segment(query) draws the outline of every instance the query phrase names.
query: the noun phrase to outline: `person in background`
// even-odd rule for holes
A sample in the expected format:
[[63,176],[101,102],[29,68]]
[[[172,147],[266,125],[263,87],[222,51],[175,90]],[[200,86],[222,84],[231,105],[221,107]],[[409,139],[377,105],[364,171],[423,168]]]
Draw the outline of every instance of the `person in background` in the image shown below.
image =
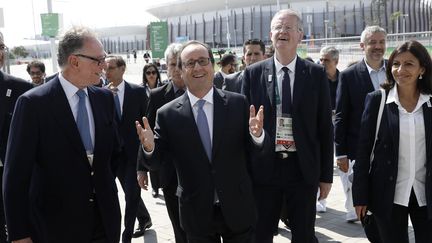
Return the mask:
[[160,86],[162,86],[160,73],[156,65],[152,63],[149,63],[144,65],[143,70],[143,75],[142,84],[146,89],[146,93],[149,98],[150,92],[150,90]]
[[[410,218],[414,232],[415,242],[432,242],[432,179],[431,175],[432,165],[432,101],[432,61],[427,49],[419,42],[413,40],[404,43],[396,48],[391,54],[386,69],[386,81],[382,86],[387,94],[380,124],[376,122],[382,97],[380,90],[367,94],[360,128],[356,162],[354,166],[353,195],[354,204],[357,215],[361,220],[365,217],[367,210],[372,211],[378,228],[382,243],[408,243],[408,217]],[[378,137],[375,137],[377,126],[379,126]],[[372,152],[374,156],[370,162]]]
[[237,57],[233,54],[225,54],[220,60],[218,63],[219,67],[220,65],[220,70],[215,73],[214,76],[214,84],[217,88],[221,89],[223,85],[224,79],[227,75],[235,73],[237,70]]
[[27,66],[27,73],[30,75],[32,83],[37,86],[42,84],[45,83],[45,79],[46,75],[45,70],[45,66],[43,62],[36,60],[32,60]]

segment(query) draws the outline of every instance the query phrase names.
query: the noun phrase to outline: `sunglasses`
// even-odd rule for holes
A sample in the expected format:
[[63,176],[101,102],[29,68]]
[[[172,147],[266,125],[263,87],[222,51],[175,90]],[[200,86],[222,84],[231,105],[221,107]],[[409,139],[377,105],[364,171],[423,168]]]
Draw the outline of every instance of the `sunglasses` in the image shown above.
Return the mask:
[[158,73],[155,71],[146,71],[146,75],[155,75]]

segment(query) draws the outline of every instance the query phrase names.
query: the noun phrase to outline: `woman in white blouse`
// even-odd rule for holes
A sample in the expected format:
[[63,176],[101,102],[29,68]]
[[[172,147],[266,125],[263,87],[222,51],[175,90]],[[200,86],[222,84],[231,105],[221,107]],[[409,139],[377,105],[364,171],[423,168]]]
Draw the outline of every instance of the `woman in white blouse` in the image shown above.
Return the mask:
[[381,98],[381,91],[371,92],[366,98],[365,107],[362,118],[356,164],[354,166],[353,199],[357,215],[362,220],[367,210],[372,211],[383,243],[409,242],[408,235],[408,216],[410,217],[414,230],[416,242],[432,242],[432,180],[431,176],[432,164],[432,107],[431,103],[432,85],[432,63],[430,55],[424,46],[416,41],[408,41],[396,48],[390,56],[386,70],[387,82],[382,86],[386,91],[387,95],[374,151],[374,160],[370,163],[370,157],[375,137],[377,119]]

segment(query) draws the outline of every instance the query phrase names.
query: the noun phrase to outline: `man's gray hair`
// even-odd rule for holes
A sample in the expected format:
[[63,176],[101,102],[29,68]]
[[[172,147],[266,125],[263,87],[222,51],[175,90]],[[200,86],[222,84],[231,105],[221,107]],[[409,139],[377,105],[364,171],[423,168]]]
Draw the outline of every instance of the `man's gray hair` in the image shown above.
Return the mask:
[[278,17],[280,16],[278,15],[286,14],[291,16],[295,16],[297,19],[297,26],[299,31],[303,31],[303,23],[302,18],[300,13],[292,9],[283,9],[276,12],[276,13],[273,17],[271,21],[271,26],[273,26],[273,22],[277,16]]
[[385,36],[386,38],[387,34],[387,33],[384,28],[374,25],[376,26],[368,26],[362,31],[360,41],[361,43],[365,43],[369,37],[373,34],[378,33],[383,33]]
[[180,52],[182,48],[182,44],[178,43],[171,43],[166,49],[164,53],[165,60],[168,65],[169,60],[171,57],[175,57],[177,60],[178,55]]
[[70,55],[73,54],[82,49],[85,41],[93,38],[97,38],[95,32],[90,29],[86,27],[80,26],[74,26],[69,30],[65,33],[59,42],[58,51],[58,63],[60,67],[62,67],[67,64],[67,61]]
[[326,55],[329,54],[333,60],[338,60],[339,58],[339,50],[338,50],[333,46],[325,46],[327,47],[323,47],[320,51],[321,56],[322,55]]

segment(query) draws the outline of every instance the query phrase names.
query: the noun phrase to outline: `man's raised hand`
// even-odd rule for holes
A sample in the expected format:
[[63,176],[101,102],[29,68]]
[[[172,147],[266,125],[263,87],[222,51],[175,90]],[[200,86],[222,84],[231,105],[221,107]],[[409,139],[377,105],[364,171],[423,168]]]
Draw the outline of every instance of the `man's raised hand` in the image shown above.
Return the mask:
[[250,108],[249,129],[253,136],[258,137],[259,137],[262,135],[263,129],[264,111],[264,107],[261,105],[257,113],[255,113],[255,108],[252,104],[250,107]]
[[135,121],[136,129],[137,129],[137,133],[139,137],[139,139],[144,148],[144,150],[148,152],[152,152],[154,148],[154,135],[148,121],[146,117],[143,117],[142,119],[144,127],[140,126],[142,125],[137,121]]

